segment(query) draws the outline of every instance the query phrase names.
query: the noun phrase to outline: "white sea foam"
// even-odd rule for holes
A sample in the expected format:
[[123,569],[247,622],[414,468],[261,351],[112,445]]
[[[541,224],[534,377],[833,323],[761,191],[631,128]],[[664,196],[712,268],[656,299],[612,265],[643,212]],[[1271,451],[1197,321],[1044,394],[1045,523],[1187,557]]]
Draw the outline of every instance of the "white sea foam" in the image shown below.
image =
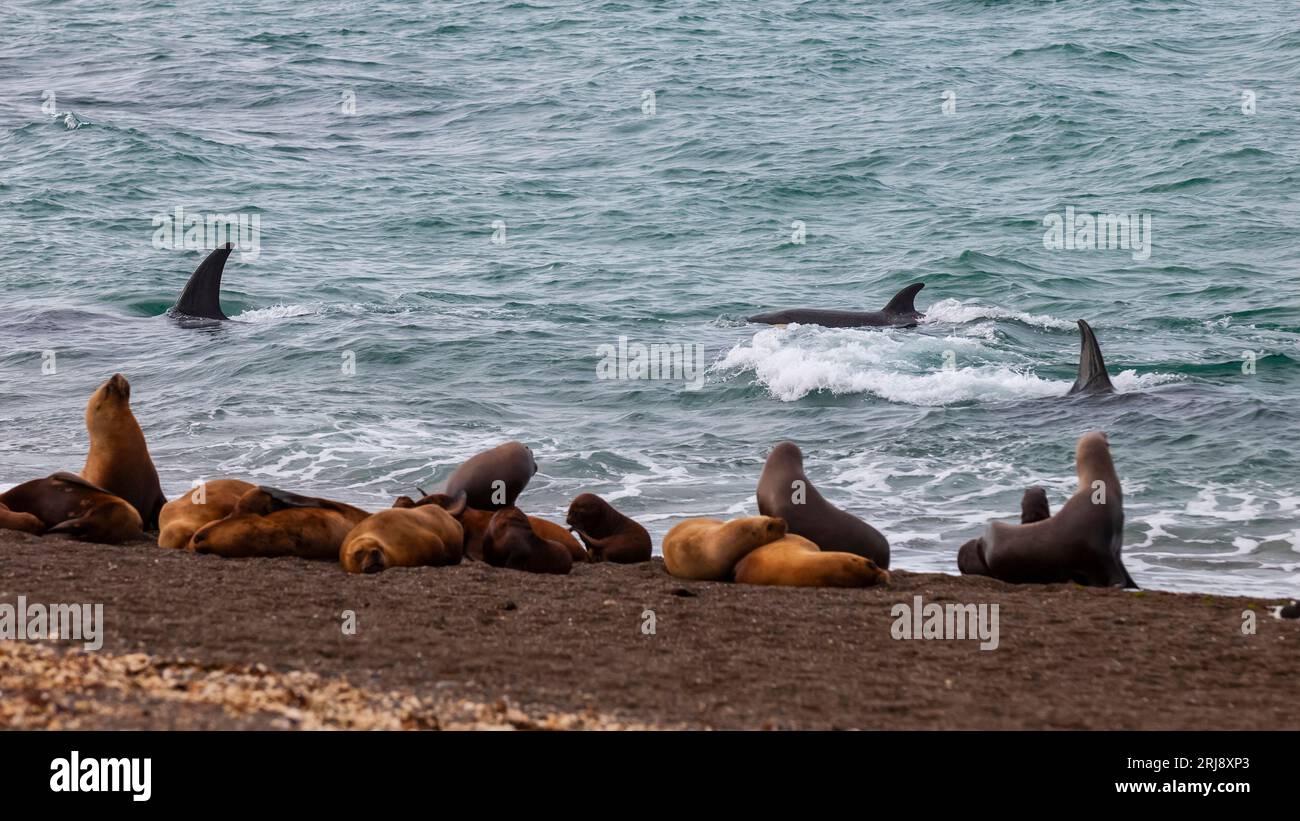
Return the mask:
[[993,306],[975,305],[950,298],[936,302],[927,308],[922,322],[929,324],[963,324],[982,319],[1003,320],[1010,320],[1033,326],[1068,330],[1076,327],[1076,322],[1047,315],[1037,315]]
[[257,309],[250,309],[230,318],[234,321],[249,323],[259,323],[275,321],[286,318],[319,314],[324,312],[325,308],[321,305],[309,306],[292,304],[288,305],[283,304]]

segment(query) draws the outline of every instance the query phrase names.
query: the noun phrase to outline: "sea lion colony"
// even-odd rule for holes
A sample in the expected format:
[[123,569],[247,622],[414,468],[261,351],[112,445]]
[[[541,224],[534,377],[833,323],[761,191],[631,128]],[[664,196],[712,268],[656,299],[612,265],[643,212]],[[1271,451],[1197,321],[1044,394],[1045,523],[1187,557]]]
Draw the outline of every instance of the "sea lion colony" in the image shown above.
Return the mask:
[[[575,562],[635,563],[651,559],[651,540],[645,528],[595,494],[582,493],[571,502],[565,526],[524,513],[515,503],[538,468],[530,448],[512,441],[471,457],[451,474],[442,493],[398,497],[391,508],[372,513],[343,503],[232,479],[208,481],[176,500],[165,502],[144,436],[130,408],[130,385],[117,373],[93,393],[85,411],[91,450],[81,475],[62,472],[21,484],[0,495],[0,528],[110,544],[156,536],[159,546],[233,558],[290,556],[338,562],[347,572],[372,573],[399,566],[445,566],[467,560],[527,572],[567,574]],[[801,452],[792,442],[774,446],[756,488],[760,515],[723,521],[704,518],[682,520],[666,534],[662,547],[667,572],[682,578],[789,586],[864,587],[889,583],[889,544],[884,534],[823,498],[804,472]],[[960,571],[1020,583],[1076,582],[1083,585],[1136,587],[1122,564],[1123,498],[1104,432],[1081,436],[1076,453],[1080,487],[1054,517],[1041,487],[1026,490],[1020,526],[993,521],[981,537],[968,541],[957,551]]]

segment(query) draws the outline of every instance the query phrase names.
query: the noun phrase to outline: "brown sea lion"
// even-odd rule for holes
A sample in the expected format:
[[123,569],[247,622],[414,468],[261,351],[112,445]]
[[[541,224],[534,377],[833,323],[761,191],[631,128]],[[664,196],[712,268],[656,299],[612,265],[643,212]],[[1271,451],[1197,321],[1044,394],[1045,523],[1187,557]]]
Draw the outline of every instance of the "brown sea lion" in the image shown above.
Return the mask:
[[761,546],[747,554],[735,567],[734,578],[737,583],[761,585],[778,585],[808,587],[868,587],[889,582],[889,573],[879,568],[872,560],[853,554],[842,552],[823,552],[813,542],[794,534],[789,534],[782,538]]
[[255,488],[253,484],[239,480],[223,479],[203,483],[203,485],[167,503],[161,510],[158,521],[160,530],[158,541],[160,547],[180,549],[185,548],[196,531],[204,525],[224,518],[232,512],[241,497]]
[[1082,585],[1138,587],[1123,565],[1121,554],[1124,519],[1121,488],[1110,453],[1108,438],[1102,432],[1090,432],[1079,438],[1076,449],[1076,470],[1079,481],[1078,490],[1055,515],[1050,515],[1042,488],[1029,488],[1022,502],[1022,521],[1031,521],[1018,525],[992,521],[981,538],[963,544],[958,553],[958,566],[963,574],[991,576],[1010,583],[1038,583],[1075,582]]
[[692,518],[678,523],[665,536],[662,549],[666,568],[671,575],[681,578],[701,580],[726,580],[731,578],[737,563],[753,550],[786,536],[787,526],[784,520],[766,516],[752,516],[723,521],[709,518]]
[[880,568],[887,569],[890,561],[890,548],[887,539],[872,526],[826,501],[804,474],[802,453],[794,443],[786,441],[777,444],[767,459],[757,489],[759,514],[785,519],[790,532],[805,537],[826,551],[848,552],[871,559]]
[[159,514],[166,501],[142,431],[130,408],[130,385],[120,373],[110,378],[93,393],[84,412],[91,447],[80,475],[88,482],[124,499],[135,507],[148,531],[157,529]]
[[345,539],[340,549],[340,561],[344,569],[352,573],[375,573],[390,567],[439,566],[457,564],[461,561],[463,548],[463,527],[454,517],[465,507],[466,496],[462,493],[450,509],[432,504],[419,506],[402,504],[373,514],[355,526]]
[[[464,554],[467,558],[482,562],[484,554],[484,541],[494,512],[466,507],[456,517],[464,529]],[[539,537],[563,543],[569,550],[574,562],[584,562],[588,560],[587,552],[574,536],[562,526],[539,517],[527,516],[533,530]],[[426,495],[418,500],[412,500],[408,497],[400,497],[398,503],[411,506],[433,504],[448,508],[454,501],[452,497],[444,493]]]
[[477,510],[494,511],[513,505],[538,468],[530,448],[516,441],[512,441],[478,454],[461,464],[446,481],[444,492],[453,498],[463,491],[468,494],[470,507]]
[[650,561],[652,553],[652,543],[648,533],[644,527],[619,511],[599,496],[585,492],[574,498],[569,508],[566,521],[586,546],[592,562],[608,561],[616,563],[634,563]]
[[[0,495],[0,506],[7,510],[6,518],[24,526],[17,528],[28,532],[42,532],[46,535],[62,535],[81,541],[112,544],[145,538],[140,517],[135,508],[125,500],[75,474],[60,472],[46,478],[23,483]],[[41,531],[33,529],[33,517],[43,525]]]
[[205,524],[195,532],[188,546],[194,552],[211,553],[228,558],[293,556],[338,561],[342,544],[351,529],[369,516],[367,512],[339,502],[303,496],[260,485],[243,495],[227,518]]
[[529,518],[517,508],[509,507],[498,511],[492,516],[484,542],[484,561],[493,566],[538,573],[567,574],[572,569],[573,560],[570,549],[560,542],[540,537],[534,530]]

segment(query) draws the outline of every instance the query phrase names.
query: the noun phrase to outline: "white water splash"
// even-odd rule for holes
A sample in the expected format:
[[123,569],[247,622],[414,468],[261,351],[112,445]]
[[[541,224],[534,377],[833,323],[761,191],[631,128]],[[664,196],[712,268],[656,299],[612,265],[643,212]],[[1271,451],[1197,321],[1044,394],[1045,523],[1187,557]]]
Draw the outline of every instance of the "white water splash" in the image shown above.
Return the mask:
[[973,305],[951,298],[938,301],[927,308],[922,322],[928,324],[963,324],[982,319],[1001,320],[1009,320],[1032,326],[1055,329],[1070,330],[1077,326],[1074,321],[1057,318],[1049,315],[1037,315],[993,306]]

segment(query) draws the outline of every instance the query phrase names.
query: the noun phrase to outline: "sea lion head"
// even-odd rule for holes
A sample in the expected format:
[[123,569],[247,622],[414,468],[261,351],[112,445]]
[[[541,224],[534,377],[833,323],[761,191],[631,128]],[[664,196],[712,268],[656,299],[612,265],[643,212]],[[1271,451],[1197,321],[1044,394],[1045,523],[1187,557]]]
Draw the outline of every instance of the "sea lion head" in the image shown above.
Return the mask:
[[748,542],[753,542],[757,547],[782,538],[787,534],[787,522],[783,518],[760,515],[735,519],[728,521],[724,525],[738,528]]
[[959,549],[957,560],[959,571],[965,575],[991,575],[983,556],[983,547],[981,539],[972,539],[963,544]]
[[375,573],[383,571],[387,566],[387,559],[381,545],[371,537],[364,536],[348,542],[345,546],[341,561],[345,570],[352,573]]
[[1101,480],[1107,483],[1107,492],[1118,494],[1119,490],[1117,476],[1112,459],[1107,435],[1100,431],[1091,431],[1081,436],[1077,443],[1075,456],[1077,474],[1080,484],[1080,490],[1090,490],[1094,481]]
[[86,427],[93,437],[99,431],[111,430],[124,413],[130,417],[130,383],[120,373],[116,373],[94,392],[87,404],[85,414]]
[[860,560],[861,571],[863,576],[870,581],[870,585],[889,585],[891,580],[891,576],[889,572],[879,567],[872,559],[858,556],[853,556],[854,559]]
[[1050,508],[1045,489],[1040,486],[1032,486],[1026,490],[1022,498],[1021,507],[1021,524],[1029,524],[1050,518]]
[[790,441],[783,441],[774,446],[767,460],[769,464],[777,462],[793,467],[797,470],[802,471],[803,460],[800,448],[794,443]]
[[[252,546],[261,545],[270,540],[278,540],[283,535],[276,532],[262,515],[241,512],[238,508],[225,518],[207,523],[195,531],[186,547],[192,553],[216,553],[220,555],[235,556],[247,554]],[[251,491],[240,499],[240,505],[247,498],[258,491]]]
[[567,512],[566,523],[571,527],[576,527],[590,531],[599,531],[597,535],[602,535],[604,531],[602,526],[613,509],[606,501],[596,494],[588,493],[583,493],[573,499]]

